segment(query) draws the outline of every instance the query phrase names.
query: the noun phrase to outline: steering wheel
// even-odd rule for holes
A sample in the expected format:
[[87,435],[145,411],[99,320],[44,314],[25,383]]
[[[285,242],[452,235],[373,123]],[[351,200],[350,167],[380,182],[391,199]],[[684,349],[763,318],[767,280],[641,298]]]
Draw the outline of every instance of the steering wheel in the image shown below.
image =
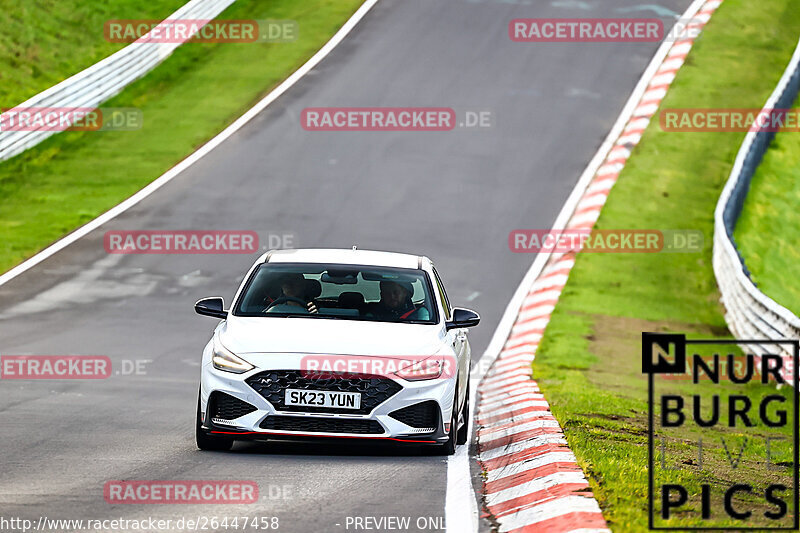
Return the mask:
[[286,296],[278,298],[269,304],[265,309],[265,311],[272,307],[276,305],[285,303],[290,302],[295,302],[300,304],[303,309],[307,311],[307,302],[299,298]]

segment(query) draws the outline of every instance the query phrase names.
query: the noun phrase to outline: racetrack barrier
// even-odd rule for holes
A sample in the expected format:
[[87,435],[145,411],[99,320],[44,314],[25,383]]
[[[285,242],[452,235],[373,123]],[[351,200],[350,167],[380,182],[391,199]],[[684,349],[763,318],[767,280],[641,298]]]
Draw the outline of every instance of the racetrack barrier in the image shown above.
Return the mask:
[[[725,319],[731,332],[739,339],[800,339],[800,318],[761,292],[751,278],[743,257],[738,251],[733,238],[734,228],[739,217],[754,174],[775,135],[774,131],[749,131],[739,150],[733,168],[716,206],[713,245],[713,267],[721,295],[721,300],[726,310]],[[776,88],[764,106],[764,110],[787,109],[794,103],[800,89],[800,41],[791,60]],[[746,349],[758,357],[766,353],[774,353],[776,345],[750,345]],[[791,368],[792,354],[780,347],[787,369]],[[786,374],[787,381],[791,382],[791,374]]]
[[[93,65],[36,95],[15,107],[15,110],[30,108],[95,108],[105,101],[121,92],[126,86],[145,75],[168,57],[181,43],[143,42],[149,40],[150,31],[143,37]],[[0,161],[10,158],[41,142],[58,131],[42,123],[41,127],[10,131],[0,131]],[[165,19],[190,19],[208,21],[215,18],[236,0],[191,0]]]

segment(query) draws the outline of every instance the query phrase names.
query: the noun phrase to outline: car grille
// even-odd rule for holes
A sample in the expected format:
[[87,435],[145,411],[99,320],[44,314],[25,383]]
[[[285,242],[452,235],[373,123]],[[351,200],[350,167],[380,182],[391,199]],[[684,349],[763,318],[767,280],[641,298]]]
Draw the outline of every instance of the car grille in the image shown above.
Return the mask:
[[[369,414],[376,407],[401,390],[402,386],[388,378],[365,374],[347,374],[325,373],[316,378],[307,371],[295,370],[278,370],[258,373],[246,380],[249,386],[259,393],[279,411],[322,413]],[[284,389],[317,390],[361,393],[361,409],[352,409],[323,407],[289,406],[284,405]]]
[[314,433],[337,433],[360,434],[384,434],[384,428],[375,420],[321,418],[297,416],[268,416],[261,422],[260,427],[264,429],[283,431],[292,431]]
[[232,420],[253,412],[257,410],[257,407],[225,393],[219,391],[215,391],[211,393],[209,400],[209,410],[212,418],[228,420]]
[[439,421],[439,405],[434,401],[426,401],[391,412],[389,416],[405,424],[414,428],[434,430],[438,427]]

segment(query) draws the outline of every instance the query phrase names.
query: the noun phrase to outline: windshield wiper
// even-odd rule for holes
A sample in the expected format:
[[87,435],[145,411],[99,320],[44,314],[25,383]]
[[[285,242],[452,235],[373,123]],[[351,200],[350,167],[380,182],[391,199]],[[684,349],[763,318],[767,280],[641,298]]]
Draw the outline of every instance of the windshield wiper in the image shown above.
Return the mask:
[[284,318],[291,317],[309,318],[326,319],[338,319],[345,318],[339,316],[333,315],[329,315],[314,313],[271,313],[265,316],[272,316]]

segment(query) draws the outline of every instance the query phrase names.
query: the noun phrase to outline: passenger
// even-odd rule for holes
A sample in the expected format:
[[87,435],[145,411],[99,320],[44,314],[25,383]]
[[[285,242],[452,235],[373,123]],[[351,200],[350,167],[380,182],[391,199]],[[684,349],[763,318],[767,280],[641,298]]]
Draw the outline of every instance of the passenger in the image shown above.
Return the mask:
[[381,296],[380,301],[374,304],[371,310],[376,317],[385,320],[408,320],[417,310],[411,299],[413,291],[409,284],[391,281],[380,281],[380,292]]

